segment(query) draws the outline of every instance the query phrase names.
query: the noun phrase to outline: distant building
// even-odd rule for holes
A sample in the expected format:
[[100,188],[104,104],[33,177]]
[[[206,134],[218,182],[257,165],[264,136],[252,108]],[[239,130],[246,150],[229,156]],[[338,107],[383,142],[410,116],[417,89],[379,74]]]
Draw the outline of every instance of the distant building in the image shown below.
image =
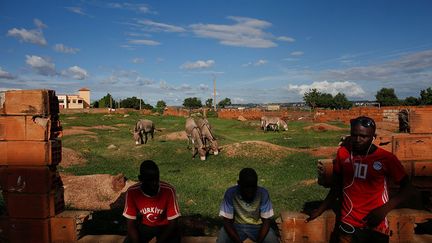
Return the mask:
[[280,110],[280,105],[267,105],[266,110],[271,111],[276,111]]
[[59,101],[59,105],[60,109],[76,109],[89,108],[90,106],[90,90],[86,88],[81,88],[78,92],[78,94],[61,94],[57,95]]

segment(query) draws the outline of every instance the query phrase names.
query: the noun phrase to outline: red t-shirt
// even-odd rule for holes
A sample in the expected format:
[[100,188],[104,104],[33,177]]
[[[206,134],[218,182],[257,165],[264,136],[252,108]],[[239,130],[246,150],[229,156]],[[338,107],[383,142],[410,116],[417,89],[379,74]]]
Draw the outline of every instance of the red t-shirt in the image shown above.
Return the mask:
[[[343,180],[343,194],[341,214],[341,221],[356,227],[365,227],[366,223],[361,220],[371,211],[384,204],[389,200],[388,189],[388,179],[391,178],[397,183],[406,175],[404,168],[399,160],[391,153],[383,149],[378,147],[373,153],[366,156],[352,156],[350,152],[344,147],[339,147],[334,165],[334,172],[342,176]],[[374,229],[388,235],[389,231],[387,217]]]
[[158,194],[152,197],[145,194],[140,187],[142,183],[138,183],[130,187],[127,191],[124,211],[122,215],[129,219],[136,219],[138,212],[142,215],[142,224],[149,226],[156,226],[167,225],[169,220],[175,219],[180,216],[179,208],[174,187],[167,183],[160,181],[160,188]]

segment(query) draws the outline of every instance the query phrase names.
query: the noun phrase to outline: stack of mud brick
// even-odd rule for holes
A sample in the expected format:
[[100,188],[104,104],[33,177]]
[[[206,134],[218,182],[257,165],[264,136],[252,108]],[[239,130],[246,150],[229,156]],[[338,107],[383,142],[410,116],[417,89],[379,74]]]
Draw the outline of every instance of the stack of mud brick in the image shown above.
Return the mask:
[[16,90],[0,92],[0,186],[5,206],[4,214],[0,218],[0,242],[68,242],[68,238],[72,238],[68,232],[70,226],[59,216],[65,209],[63,185],[57,167],[61,160],[61,141],[58,137],[62,133],[59,118],[59,107],[57,97],[54,90]]
[[[391,232],[390,242],[413,242],[418,240],[420,236],[416,234],[416,226],[419,226],[432,223],[432,107],[430,108],[414,109],[410,111],[410,133],[395,133],[383,136],[378,135],[375,143],[398,157],[410,177],[412,185],[416,188],[415,195],[402,205],[403,208],[394,210],[388,214],[388,218]],[[318,161],[318,184],[326,187],[330,187],[333,166],[332,159],[323,159]],[[390,196],[398,192],[398,186],[391,181],[389,185],[390,191]],[[424,237],[429,237],[428,240],[432,240],[432,229],[425,229]]]

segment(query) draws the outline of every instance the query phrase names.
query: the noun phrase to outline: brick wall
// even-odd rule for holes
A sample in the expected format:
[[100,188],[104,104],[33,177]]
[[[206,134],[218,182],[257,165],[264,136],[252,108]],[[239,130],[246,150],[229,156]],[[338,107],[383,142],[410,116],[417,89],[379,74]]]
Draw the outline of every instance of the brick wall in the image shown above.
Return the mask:
[[347,110],[328,110],[320,109],[315,112],[314,117],[314,122],[341,121],[348,124],[350,119],[363,115],[373,118],[377,122],[398,122],[398,112],[402,109],[407,109],[411,111],[430,111],[432,115],[432,106],[413,107],[403,106],[391,106],[387,107],[355,107],[351,109]]

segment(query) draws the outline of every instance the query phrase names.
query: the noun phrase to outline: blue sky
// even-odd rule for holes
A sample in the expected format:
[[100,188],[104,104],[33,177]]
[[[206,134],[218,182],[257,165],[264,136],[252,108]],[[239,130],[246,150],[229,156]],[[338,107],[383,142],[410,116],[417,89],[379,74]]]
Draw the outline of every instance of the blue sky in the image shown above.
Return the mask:
[[109,93],[118,99],[136,96],[153,105],[159,100],[163,100],[169,105],[181,105],[186,97],[198,97],[204,102],[213,96],[213,80],[216,79],[217,101],[227,97],[234,103],[302,102],[303,93],[312,88],[334,95],[341,91],[351,100],[374,99],[376,92],[383,87],[393,88],[400,99],[410,96],[419,97],[420,90],[432,87],[432,1],[341,0],[337,1],[241,0],[123,1],[108,1],[96,0],[69,1],[1,0],[0,5],[0,90],[15,89],[54,89],[59,94],[72,94],[84,86],[92,90],[92,100],[98,99]]

